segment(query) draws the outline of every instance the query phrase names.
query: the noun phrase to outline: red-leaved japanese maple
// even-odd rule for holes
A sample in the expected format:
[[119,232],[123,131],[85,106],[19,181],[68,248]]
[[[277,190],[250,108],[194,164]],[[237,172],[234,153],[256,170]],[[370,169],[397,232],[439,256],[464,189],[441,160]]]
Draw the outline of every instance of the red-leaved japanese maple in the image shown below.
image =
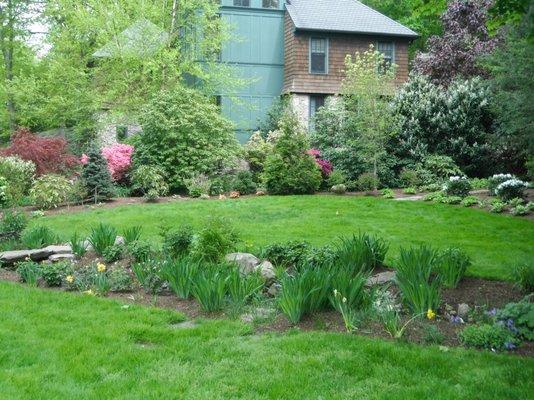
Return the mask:
[[0,156],[17,156],[25,160],[32,161],[36,167],[36,174],[40,175],[52,173],[61,173],[66,174],[72,172],[73,168],[79,164],[79,160],[73,155],[69,153],[66,139],[59,137],[41,137],[32,133],[27,128],[19,128],[12,136],[10,147],[0,150]]

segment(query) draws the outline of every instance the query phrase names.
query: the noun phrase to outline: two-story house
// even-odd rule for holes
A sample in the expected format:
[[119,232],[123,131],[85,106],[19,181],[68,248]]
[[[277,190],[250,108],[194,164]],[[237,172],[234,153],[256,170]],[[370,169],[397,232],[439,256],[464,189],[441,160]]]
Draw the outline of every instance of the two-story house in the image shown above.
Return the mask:
[[418,34],[399,23],[355,0],[221,0],[221,14],[234,30],[237,40],[230,41],[223,49],[221,60],[234,66],[238,75],[251,82],[232,96],[221,94],[221,111],[236,123],[239,140],[245,141],[269,109],[274,99],[283,94],[291,95],[291,102],[303,123],[307,125],[318,108],[323,105],[326,97],[339,93],[346,55],[366,51],[372,43],[377,50],[382,52],[387,60],[398,65],[397,80],[400,84],[408,78],[408,45]]

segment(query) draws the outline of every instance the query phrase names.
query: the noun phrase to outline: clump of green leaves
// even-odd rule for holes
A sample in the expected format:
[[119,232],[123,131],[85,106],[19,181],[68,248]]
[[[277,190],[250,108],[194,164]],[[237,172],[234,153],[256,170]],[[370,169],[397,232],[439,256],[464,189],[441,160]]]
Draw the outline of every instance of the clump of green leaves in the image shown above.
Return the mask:
[[498,324],[485,324],[477,326],[467,326],[464,330],[459,333],[459,339],[464,346],[492,350],[507,350],[516,346],[517,340],[506,327]]
[[49,264],[43,264],[41,270],[41,275],[44,280],[48,286],[52,287],[61,286],[64,279],[72,270],[72,264],[67,261],[58,262]]
[[387,242],[380,238],[366,234],[359,234],[358,236],[354,235],[349,238],[341,238],[336,247],[337,263],[344,266],[349,267],[355,272],[368,272],[383,264],[389,245]]
[[526,263],[519,265],[513,269],[512,275],[515,281],[525,292],[529,293],[534,292],[534,264],[530,263]]
[[41,269],[40,264],[28,259],[24,261],[17,263],[17,272],[19,275],[22,282],[26,283],[30,286],[37,286],[38,280],[41,275]]
[[155,260],[148,260],[143,262],[139,262],[132,265],[132,269],[138,281],[143,288],[146,292],[154,295],[160,292],[163,286],[164,280],[160,277],[162,276],[161,271],[162,266],[160,262]]
[[200,263],[191,259],[186,257],[172,260],[168,260],[164,262],[160,270],[161,278],[166,281],[178,297],[182,299],[186,299],[190,297],[194,278],[200,268]]
[[112,244],[114,245],[108,247],[103,251],[102,255],[104,259],[107,263],[110,263],[118,261],[122,259],[124,255],[124,251],[125,249],[123,245],[121,244]]
[[74,192],[72,183],[65,177],[58,175],[51,174],[49,175],[44,175],[38,178],[34,183],[30,191],[31,198],[34,205],[42,209],[56,208],[66,202],[72,197]]
[[146,201],[156,201],[160,196],[164,196],[170,191],[164,176],[164,172],[160,167],[149,165],[141,165],[134,169],[132,176],[132,182],[134,189],[142,193]]
[[244,305],[253,298],[259,294],[264,284],[263,279],[259,273],[255,272],[245,275],[240,272],[238,268],[232,268],[232,269],[228,277],[228,291],[230,299],[233,305],[239,308]]
[[86,242],[84,238],[76,232],[70,237],[69,243],[71,247],[72,252],[76,257],[80,258],[84,256],[87,250]]
[[126,245],[136,241],[139,241],[141,236],[142,231],[142,227],[140,226],[135,226],[128,228],[124,229],[123,234],[124,240]]
[[91,145],[87,153],[88,161],[83,167],[81,177],[84,186],[88,194],[95,202],[109,199],[114,196],[114,192],[111,175],[108,169],[107,162],[103,156],[100,149],[95,145]]
[[10,237],[17,238],[20,234],[25,228],[27,224],[27,219],[24,213],[16,211],[10,210],[6,210],[3,212],[3,216],[0,222],[0,236],[5,237]]
[[469,257],[459,249],[455,248],[449,248],[441,253],[437,261],[437,267],[436,269],[441,279],[444,286],[448,288],[456,288],[459,282],[464,275],[467,269],[471,264]]
[[138,263],[142,262],[146,262],[150,259],[153,254],[153,249],[150,243],[143,241],[135,241],[127,244],[127,250],[128,254],[132,257],[134,261]]
[[238,235],[229,222],[221,218],[210,218],[203,229],[199,232],[197,241],[195,242],[194,253],[195,258],[207,262],[217,262],[223,259],[225,255],[231,252],[235,247],[238,240]]
[[29,228],[22,233],[21,240],[25,247],[31,249],[37,249],[45,247],[57,243],[59,239],[57,235],[49,228],[45,226],[38,226]]
[[188,225],[182,225],[178,230],[166,231],[163,234],[163,253],[167,256],[174,258],[181,257],[189,253],[192,245],[194,236],[194,232],[192,227]]
[[102,255],[107,248],[112,246],[115,244],[117,236],[117,230],[113,227],[107,224],[102,223],[92,228],[88,238],[89,242],[97,254]]
[[221,310],[224,305],[225,297],[227,293],[227,282],[228,278],[227,271],[219,265],[211,265],[200,271],[194,276],[192,287],[192,294],[199,303],[204,311],[209,312],[215,312]]

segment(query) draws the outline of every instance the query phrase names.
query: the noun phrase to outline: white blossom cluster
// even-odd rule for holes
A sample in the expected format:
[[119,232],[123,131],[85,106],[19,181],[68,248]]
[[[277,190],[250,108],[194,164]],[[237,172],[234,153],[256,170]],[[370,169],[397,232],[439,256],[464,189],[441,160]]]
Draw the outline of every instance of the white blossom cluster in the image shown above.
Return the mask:
[[502,190],[509,188],[528,188],[529,184],[516,178],[512,178],[498,185],[496,191],[498,195]]

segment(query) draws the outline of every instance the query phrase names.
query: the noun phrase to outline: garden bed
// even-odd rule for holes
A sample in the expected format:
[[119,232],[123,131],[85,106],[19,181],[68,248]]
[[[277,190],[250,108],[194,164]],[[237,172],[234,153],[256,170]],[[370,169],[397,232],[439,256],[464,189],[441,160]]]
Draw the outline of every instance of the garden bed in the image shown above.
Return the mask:
[[[110,292],[105,295],[106,298],[115,299],[126,304],[134,304],[174,310],[184,314],[190,319],[215,319],[238,318],[253,325],[257,334],[272,332],[285,332],[295,329],[306,331],[321,331],[345,333],[346,331],[341,315],[333,310],[327,310],[304,316],[299,323],[293,324],[281,313],[274,308],[274,299],[268,299],[263,302],[249,306],[238,315],[231,316],[224,312],[208,313],[204,312],[196,301],[191,299],[186,300],[180,299],[167,289],[156,295],[147,294],[142,288],[124,292]],[[416,320],[408,324],[402,341],[423,345],[436,344],[450,347],[461,346],[457,335],[467,324],[454,324],[444,317],[448,306],[455,311],[459,304],[466,303],[471,309],[482,313],[493,308],[500,308],[509,303],[519,301],[524,297],[524,293],[511,283],[477,278],[464,278],[456,289],[444,289],[442,295],[442,306],[438,312],[438,317],[431,321],[424,319]],[[355,334],[389,340],[393,340],[380,323],[374,321],[370,321],[357,330]],[[516,349],[508,353],[530,357],[534,356],[534,342],[525,341]],[[19,282],[19,275],[13,270],[0,268],[0,280],[14,282]],[[430,326],[436,327],[440,331],[439,339],[433,338],[428,333]],[[402,324],[407,323],[410,317],[405,314],[402,318]],[[396,296],[398,292],[394,285],[389,288]],[[63,288],[46,288],[48,290],[67,291]],[[39,287],[45,288],[44,282],[40,281]],[[255,315],[256,311],[260,311],[259,316]],[[88,257],[83,260],[88,261],[92,258]],[[264,310],[268,310],[265,316]]]

